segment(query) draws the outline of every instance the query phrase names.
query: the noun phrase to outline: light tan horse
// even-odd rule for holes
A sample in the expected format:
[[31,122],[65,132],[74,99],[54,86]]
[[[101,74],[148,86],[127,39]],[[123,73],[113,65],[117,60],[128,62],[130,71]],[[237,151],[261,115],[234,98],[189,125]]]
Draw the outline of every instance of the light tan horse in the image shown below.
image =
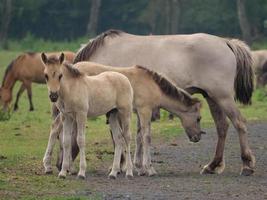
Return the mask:
[[[41,58],[40,53],[25,53],[20,55],[10,63],[6,69],[3,79],[1,88],[0,89],[0,101],[3,105],[3,110],[7,110],[9,105],[12,100],[12,91],[15,84],[18,81],[22,82],[19,90],[16,96],[16,100],[14,106],[14,110],[18,110],[18,102],[21,95],[26,88],[27,92],[30,106],[30,111],[34,111],[34,107],[32,101],[32,89],[31,87],[32,83],[36,83],[45,84],[45,78],[43,73],[44,67],[42,61],[41,63]],[[67,51],[63,53],[66,55],[66,60],[72,63],[75,55],[73,52]],[[47,55],[59,55],[59,52],[51,52]]]
[[77,125],[77,142],[80,152],[80,169],[78,175],[79,178],[85,178],[86,165],[85,150],[85,135],[84,130],[87,117],[93,117],[105,114],[110,112],[111,118],[110,127],[115,136],[115,150],[112,170],[108,177],[115,178],[120,170],[120,160],[123,148],[126,150],[126,177],[133,177],[132,164],[130,152],[130,122],[132,109],[133,95],[133,91],[129,80],[122,74],[114,72],[106,72],[96,76],[87,76],[76,69],[69,65],[63,65],[64,58],[64,54],[62,53],[59,58],[54,56],[47,57],[43,52],[42,54],[42,60],[45,65],[44,72],[48,88],[50,100],[55,103],[61,112],[63,123],[63,162],[59,177],[66,178],[67,170],[71,169],[70,163],[71,141],[71,135],[73,127]]
[[256,86],[259,87],[263,87],[267,82],[267,50],[255,50],[257,51],[252,51],[253,63],[254,70],[256,75]]
[[[163,76],[140,66],[121,68],[112,67],[90,62],[80,62],[73,66],[82,72],[90,76],[99,74],[107,71],[118,72],[126,76],[129,80],[133,88],[134,96],[133,106],[138,116],[138,125],[137,129],[138,131],[136,139],[136,147],[134,159],[135,167],[137,168],[139,175],[153,176],[156,172],[152,166],[150,148],[151,148],[151,121],[152,110],[157,107],[160,107],[173,113],[181,119],[182,124],[191,142],[195,142],[199,141],[203,133],[200,128],[200,110],[201,104],[199,100],[190,96],[187,92],[174,86],[170,81]],[[48,168],[47,165],[51,166],[51,157],[48,162],[46,153],[44,160],[45,168]],[[78,152],[74,142],[73,146],[74,150],[72,156],[74,160]],[[60,130],[55,130],[50,133],[53,134],[59,134]],[[59,125],[56,119],[53,127],[58,127]],[[49,149],[45,152],[53,152]],[[53,144],[56,140],[49,142]],[[72,67],[71,64],[64,64]],[[59,167],[61,162],[59,161]]]
[[112,66],[123,67],[136,65],[140,65],[164,75],[174,82],[176,86],[182,88],[192,94],[197,93],[201,93],[206,99],[215,123],[218,135],[216,150],[213,159],[201,170],[201,174],[222,172],[224,164],[224,150],[227,132],[229,125],[227,118],[229,118],[238,133],[241,152],[242,167],[241,172],[242,175],[250,175],[254,172],[255,162],[255,158],[249,145],[246,121],[242,116],[234,100],[236,100],[246,105],[251,103],[251,99],[253,90],[253,76],[252,61],[250,49],[244,42],[234,39],[228,39],[201,33],[189,35],[153,35],[143,36],[130,34],[117,30],[110,30],[101,34],[94,39],[90,40],[87,45],[80,49],[76,56],[74,63],[82,61],[90,61]]

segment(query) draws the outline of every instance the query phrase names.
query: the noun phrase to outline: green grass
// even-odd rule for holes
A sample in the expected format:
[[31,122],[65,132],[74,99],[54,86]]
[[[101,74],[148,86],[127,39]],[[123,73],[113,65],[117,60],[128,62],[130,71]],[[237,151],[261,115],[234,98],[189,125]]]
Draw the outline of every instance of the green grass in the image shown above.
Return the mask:
[[[42,159],[47,143],[51,121],[50,116],[50,104],[48,98],[46,86],[33,84],[33,100],[35,108],[35,112],[28,112],[29,107],[28,100],[25,93],[23,94],[19,104],[19,110],[11,115],[11,119],[4,121],[0,121],[0,198],[7,199],[17,198],[28,199],[87,199],[79,195],[78,191],[88,189],[86,183],[69,177],[65,180],[58,179],[56,173],[50,176],[43,175]],[[101,117],[96,119],[88,121],[86,140],[87,147],[86,152],[88,167],[87,172],[94,173],[101,166],[105,164],[111,164],[112,156],[109,152],[113,150],[109,134],[108,128],[105,124],[105,118]],[[167,112],[163,112],[161,120],[152,124],[153,140],[155,143],[161,141],[169,142],[173,140],[183,132],[180,121],[176,118],[172,121],[169,121]],[[253,105],[248,107],[240,106],[241,112],[250,122],[257,121],[267,120],[267,103],[264,91],[256,91],[253,98]],[[0,51],[0,76],[2,77],[5,69],[9,62],[21,52],[17,51]],[[213,123],[212,119],[207,108],[207,104],[203,101],[202,118],[202,127],[212,127]],[[134,117],[132,124],[133,133],[135,131],[136,117]],[[14,87],[13,95],[17,92],[19,84]],[[91,198],[95,199],[101,198],[97,195]],[[100,155],[103,159],[98,159]]]

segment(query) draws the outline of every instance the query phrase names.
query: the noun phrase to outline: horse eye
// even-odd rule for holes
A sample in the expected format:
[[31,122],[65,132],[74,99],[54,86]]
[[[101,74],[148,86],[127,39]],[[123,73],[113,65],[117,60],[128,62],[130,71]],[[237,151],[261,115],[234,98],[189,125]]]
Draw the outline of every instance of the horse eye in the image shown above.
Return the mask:
[[201,121],[201,117],[198,117],[197,120],[197,122],[200,122]]
[[59,79],[60,81],[63,75],[61,73],[59,76]]
[[48,81],[48,75],[46,73],[45,76],[46,81]]

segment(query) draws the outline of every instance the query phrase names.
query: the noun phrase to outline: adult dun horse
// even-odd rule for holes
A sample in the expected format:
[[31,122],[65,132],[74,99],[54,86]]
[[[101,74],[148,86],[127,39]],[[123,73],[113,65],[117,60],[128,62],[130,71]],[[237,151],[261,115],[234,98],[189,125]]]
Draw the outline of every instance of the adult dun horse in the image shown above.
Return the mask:
[[[120,68],[112,67],[90,62],[80,62],[72,66],[81,72],[91,76],[97,75],[101,73],[109,71],[118,72],[126,76],[129,80],[132,86],[134,94],[133,107],[136,112],[138,125],[137,129],[139,133],[136,142],[136,149],[134,159],[134,164],[138,171],[139,175],[146,175],[151,176],[157,174],[152,165],[150,152],[151,140],[151,121],[152,110],[157,107],[160,107],[169,111],[170,111],[180,118],[183,126],[191,142],[197,142],[200,140],[203,133],[200,128],[200,119],[201,121],[200,110],[201,104],[199,100],[190,96],[187,92],[177,87],[162,75],[139,66]],[[46,170],[52,169],[51,164],[51,152],[53,151],[53,147],[57,137],[60,132],[58,120],[56,119],[52,127],[50,138],[45,156],[44,157],[44,166]],[[78,153],[76,147],[72,152],[72,158],[75,159],[75,157]],[[62,160],[58,162],[59,169],[60,168]],[[71,65],[72,64],[65,63],[65,65]],[[76,134],[74,129],[73,135]]]
[[235,103],[236,100],[246,105],[251,103],[251,98],[253,90],[253,74],[251,53],[249,47],[242,42],[236,39],[227,39],[207,34],[200,33],[189,35],[159,35],[141,36],[129,34],[118,30],[109,30],[96,37],[78,51],[75,58],[74,63],[81,61],[91,61],[107,65],[123,67],[125,66],[140,65],[163,74],[173,81],[178,86],[192,94],[197,93],[203,94],[207,101],[217,129],[218,139],[214,158],[202,169],[201,174],[212,173],[222,173],[225,167],[224,156],[223,157],[226,136],[229,125],[226,118],[228,117],[238,132],[241,151],[241,157],[243,164],[241,170],[241,175],[250,175],[254,172],[255,162],[255,158],[248,144],[248,133],[245,121]]
[[85,125],[88,117],[94,117],[108,113],[110,113],[110,127],[114,136],[115,146],[115,150],[112,170],[109,175],[110,178],[116,178],[117,174],[120,170],[120,160],[123,149],[126,149],[126,177],[130,179],[133,175],[132,168],[132,164],[130,152],[130,139],[131,135],[130,130],[130,126],[133,98],[133,91],[129,80],[122,74],[115,72],[104,72],[97,76],[87,76],[75,68],[70,65],[63,65],[64,58],[64,54],[62,53],[59,58],[54,56],[47,57],[43,52],[41,56],[45,67],[44,72],[49,93],[50,100],[55,103],[60,111],[61,118],[63,121],[63,162],[59,177],[65,178],[68,170],[70,170],[71,136],[74,125],[77,127],[77,135],[76,139],[80,152],[80,169],[77,177],[84,179],[85,177],[86,166],[85,149]]
[[[30,111],[34,111],[34,107],[32,101],[32,82],[41,84],[45,84],[45,78],[43,73],[44,69],[43,62],[42,64],[40,53],[25,53],[20,55],[9,64],[5,71],[5,72],[0,90],[0,101],[3,105],[3,110],[7,110],[9,105],[12,100],[12,91],[15,84],[18,81],[22,82],[19,90],[16,96],[16,100],[14,106],[14,110],[18,110],[18,102],[21,95],[26,88],[27,92],[30,106]],[[74,52],[64,52],[67,58],[65,59],[72,63],[75,56]],[[51,52],[47,55],[59,55],[59,52]]]

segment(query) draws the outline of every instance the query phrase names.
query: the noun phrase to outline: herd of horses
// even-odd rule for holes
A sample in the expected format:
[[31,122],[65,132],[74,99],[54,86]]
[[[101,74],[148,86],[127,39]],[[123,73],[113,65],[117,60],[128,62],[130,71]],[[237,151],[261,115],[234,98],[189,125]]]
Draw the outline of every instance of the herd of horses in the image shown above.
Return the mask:
[[[26,53],[19,56],[10,63],[5,72],[0,92],[0,98],[4,110],[8,110],[12,99],[12,91],[16,81],[23,82],[17,94],[13,110],[17,110],[19,98],[25,89],[27,90],[31,112],[33,109],[31,83],[46,83],[51,101],[54,121],[51,127],[49,139],[43,162],[46,174],[52,173],[52,154],[56,141],[60,140],[60,150],[57,162],[59,177],[65,178],[68,172],[75,173],[73,163],[80,152],[80,163],[78,177],[84,179],[86,170],[85,146],[85,124],[88,117],[106,115],[110,129],[114,146],[114,153],[113,164],[109,176],[114,179],[121,171],[126,172],[126,178],[132,178],[134,169],[141,175],[151,176],[157,174],[151,162],[151,118],[154,109],[162,108],[179,117],[187,135],[190,141],[197,143],[205,132],[201,131],[200,120],[201,101],[191,96],[197,92],[203,95],[208,104],[217,129],[218,138],[214,158],[202,169],[201,174],[222,173],[225,167],[224,156],[225,141],[229,125],[228,117],[238,133],[242,159],[241,175],[252,175],[255,169],[255,158],[249,146],[248,135],[246,124],[235,102],[236,101],[246,105],[251,104],[251,99],[254,87],[254,67],[257,77],[257,85],[261,86],[267,83],[267,53],[263,51],[251,51],[245,43],[236,39],[228,39],[202,33],[189,35],[157,35],[142,36],[129,34],[118,30],[109,30],[92,39],[76,53],[68,52]],[[137,124],[136,145],[133,162],[130,153],[130,143],[131,139],[130,124],[132,110],[137,114]]]

